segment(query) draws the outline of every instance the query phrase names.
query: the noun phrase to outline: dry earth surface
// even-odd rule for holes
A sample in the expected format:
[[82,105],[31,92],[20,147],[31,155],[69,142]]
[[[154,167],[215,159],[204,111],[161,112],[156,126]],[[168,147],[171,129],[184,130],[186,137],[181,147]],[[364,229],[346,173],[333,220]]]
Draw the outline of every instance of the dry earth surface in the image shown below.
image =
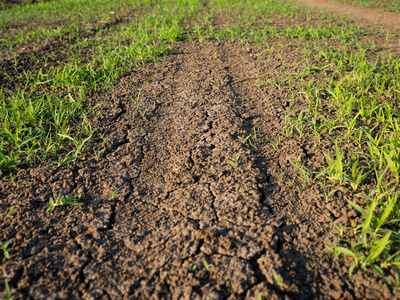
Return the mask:
[[[328,10],[339,13],[345,14],[347,17],[360,19],[367,23],[371,23],[371,26],[376,24],[381,25],[386,28],[392,30],[394,29],[397,30],[400,28],[400,21],[399,14],[397,13],[381,11],[377,8],[364,7],[329,1],[330,0],[297,0],[295,1],[312,7],[317,8]],[[379,2],[376,4],[379,8]]]
[[[281,60],[297,62],[301,56],[291,48],[283,49],[268,61],[255,57],[253,45],[224,41],[190,42],[178,42],[169,56],[157,65],[147,64],[123,77],[112,92],[92,95],[88,102],[97,105],[102,117],[91,121],[107,137],[104,144],[93,144],[75,165],[66,165],[56,168],[52,165],[42,165],[20,169],[13,183],[4,174],[0,184],[0,204],[2,212],[14,205],[13,217],[0,216],[1,237],[14,238],[10,252],[11,258],[0,266],[0,282],[8,281],[15,299],[258,299],[360,299],[393,299],[395,293],[377,274],[358,271],[350,278],[347,271],[352,261],[345,259],[338,260],[326,249],[326,245],[333,245],[337,237],[332,225],[323,214],[351,228],[360,217],[345,200],[353,195],[338,192],[334,202],[326,202],[317,186],[298,193],[293,187],[295,168],[288,162],[301,156],[311,169],[318,169],[324,162],[324,156],[313,150],[313,145],[296,138],[284,138],[275,148],[270,142],[279,141],[292,98],[291,91],[270,86],[259,88],[257,73],[272,78],[279,77]],[[46,212],[49,198],[54,195],[81,195],[84,205],[57,209],[52,213]],[[135,115],[135,108],[126,94],[135,95],[141,90],[139,111],[145,112],[144,117]],[[251,134],[254,147],[240,141]],[[300,95],[293,98],[298,106],[306,105]],[[385,16],[381,24],[394,27]],[[325,1],[300,1],[319,5]],[[101,153],[97,159],[92,154],[94,150]],[[349,6],[333,5],[346,11]],[[3,85],[13,85],[3,78]],[[380,17],[368,21],[379,22]]]

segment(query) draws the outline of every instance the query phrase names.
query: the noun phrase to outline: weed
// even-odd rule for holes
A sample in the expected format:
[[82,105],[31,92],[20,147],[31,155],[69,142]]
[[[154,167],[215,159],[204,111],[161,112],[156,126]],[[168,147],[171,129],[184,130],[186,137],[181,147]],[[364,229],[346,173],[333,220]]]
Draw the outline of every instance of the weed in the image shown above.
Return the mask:
[[64,139],[69,139],[73,142],[75,146],[75,150],[70,151],[67,156],[70,156],[72,153],[72,160],[73,160],[77,159],[84,149],[85,143],[86,143],[91,139],[91,135],[88,137],[82,140],[79,140],[72,137],[68,135],[64,134],[57,134],[61,137],[66,138]]
[[5,298],[2,299],[7,300],[13,300],[14,298],[15,297],[11,295],[11,293],[8,282],[7,281],[6,279],[5,281],[5,294],[6,292]]
[[197,266],[195,265],[192,266],[192,267],[188,269],[188,272],[193,273],[196,271]]
[[357,190],[358,188],[363,182],[366,178],[371,172],[373,170],[367,171],[369,172],[364,172],[365,168],[361,168],[361,171],[358,167],[359,159],[358,157],[353,164],[352,162],[351,172],[351,176],[350,180],[348,179],[349,182],[353,189],[353,190]]
[[116,195],[122,188],[123,187],[120,187],[110,193],[109,198],[109,200],[114,200]]
[[12,213],[15,207],[16,206],[12,206],[9,210],[8,213],[2,213],[1,215],[10,217],[11,218]]
[[94,150],[94,157],[96,161],[99,161],[100,157],[100,155],[107,149],[103,149],[99,151]]
[[310,183],[311,179],[309,175],[310,175],[310,171],[303,165],[301,163],[301,155],[299,155],[295,163],[291,160],[289,160],[293,167],[295,167],[300,174],[301,175],[297,177],[301,180],[307,185]]
[[135,98],[136,99],[131,99],[133,98],[129,95],[125,93],[126,96],[130,98],[133,103],[134,101],[135,109],[135,115],[138,116],[140,115],[143,118],[145,114],[145,111],[139,111],[140,101],[140,96],[144,86],[147,83],[151,80],[153,76],[151,76],[146,80],[140,88],[138,92],[136,93]]
[[281,276],[274,271],[276,270],[272,270],[273,274],[273,279],[274,277],[275,283],[279,286],[277,287],[282,288],[284,286],[284,282]]
[[76,197],[72,196],[67,196],[69,197],[50,197],[49,202],[49,206],[46,211],[47,212],[53,212],[55,208],[59,206],[76,205],[82,205],[85,203],[81,202],[76,202],[79,201],[81,198],[81,196]]
[[211,267],[215,266],[213,264],[209,264],[205,258],[203,258],[203,264],[207,271],[209,271]]
[[335,151],[336,157],[335,159],[331,157],[328,153],[324,153],[325,157],[326,160],[328,164],[328,168],[324,170],[326,174],[327,174],[329,179],[334,181],[335,182],[346,183],[344,182],[349,181],[349,179],[344,172],[343,159],[343,154],[338,146],[337,139],[335,142]]
[[342,238],[344,233],[345,228],[341,225],[338,225],[332,221],[329,217],[324,214],[325,218],[337,229],[338,238]]
[[296,214],[290,214],[290,220],[292,223],[297,219],[298,215]]
[[[244,145],[246,142],[250,143],[248,144],[255,149],[257,149],[255,142],[254,142],[256,135],[257,134],[253,133],[249,135],[245,138],[239,137],[239,138],[242,142]],[[253,137],[253,141],[252,139]]]
[[309,262],[309,264],[312,270],[313,269],[317,266],[317,263],[315,262]]
[[231,165],[234,169],[236,169],[239,163],[240,153],[239,153],[237,157],[236,156],[235,160],[233,160],[226,158],[226,159]]
[[251,136],[252,138],[252,134],[249,135],[245,138],[243,138],[239,136],[239,138],[242,142],[244,145]]
[[15,180],[18,176],[19,175],[15,175],[13,176],[10,172],[9,176],[12,184],[15,185]]
[[5,260],[10,258],[10,256],[7,247],[8,249],[9,244],[11,243],[13,239],[10,239],[6,241],[3,243],[4,242],[0,242],[0,250],[4,251],[3,252],[3,257],[4,255],[3,262],[5,261]]
[[216,172],[214,168],[213,168],[211,165],[210,170],[213,176],[214,175],[215,175]]
[[272,145],[275,150],[279,144],[283,141],[283,139],[280,135],[274,142],[271,142],[271,146]]
[[326,184],[326,180],[325,178],[323,182],[319,182],[320,186],[321,186],[324,193],[324,197],[327,203],[328,202],[331,200],[331,198],[335,193],[339,189],[334,189],[330,190],[329,188],[330,188],[334,185],[328,185]]

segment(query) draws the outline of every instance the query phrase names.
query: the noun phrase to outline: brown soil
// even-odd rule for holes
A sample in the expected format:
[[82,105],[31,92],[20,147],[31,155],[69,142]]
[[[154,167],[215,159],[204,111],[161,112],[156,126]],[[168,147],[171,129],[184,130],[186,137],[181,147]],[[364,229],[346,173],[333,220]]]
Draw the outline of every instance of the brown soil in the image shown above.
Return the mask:
[[[18,299],[74,299],[257,299],[259,294],[268,299],[318,299],[393,298],[393,291],[375,274],[358,271],[351,277],[347,276],[351,261],[336,259],[325,247],[333,245],[337,238],[333,226],[323,215],[348,228],[360,221],[359,217],[344,199],[353,196],[338,191],[333,202],[327,202],[316,186],[299,190],[300,184],[289,161],[300,156],[310,169],[318,169],[324,161],[323,156],[313,148],[314,144],[294,137],[283,137],[285,113],[291,111],[292,90],[270,86],[259,88],[257,84],[264,78],[278,79],[283,61],[295,64],[302,56],[293,49],[283,48],[268,60],[256,57],[254,47],[237,42],[207,41],[203,43],[178,43],[170,56],[156,66],[148,64],[124,77],[113,91],[92,96],[88,103],[98,104],[102,117],[92,122],[107,139],[106,143],[93,145],[76,165],[65,165],[59,168],[45,165],[20,170],[14,182],[4,175],[0,183],[0,206],[3,213],[15,206],[12,216],[0,216],[1,242],[13,238],[9,248],[10,256],[0,267],[0,283],[9,282],[12,294]],[[53,213],[46,212],[50,196],[80,195],[85,204],[81,206],[57,207]],[[136,116],[134,105],[126,94],[134,98],[142,87],[139,110],[145,117]],[[240,141],[253,132],[256,128],[255,148]],[[300,107],[306,102],[296,93],[293,103]],[[231,163],[239,154],[238,164],[235,169]],[[283,141],[273,146],[280,135]]]
[[355,6],[357,5],[350,5],[342,3],[334,2],[327,0],[294,0],[297,2],[307,5],[311,7],[332,11],[343,14],[346,14],[347,17],[351,19],[361,19],[366,21],[372,25],[382,25],[384,28],[396,31],[400,30],[400,14],[391,12],[381,12],[378,8]]
[[0,9],[6,9],[10,8],[14,6],[20,5],[33,4],[39,2],[43,2],[52,1],[50,0],[0,0]]

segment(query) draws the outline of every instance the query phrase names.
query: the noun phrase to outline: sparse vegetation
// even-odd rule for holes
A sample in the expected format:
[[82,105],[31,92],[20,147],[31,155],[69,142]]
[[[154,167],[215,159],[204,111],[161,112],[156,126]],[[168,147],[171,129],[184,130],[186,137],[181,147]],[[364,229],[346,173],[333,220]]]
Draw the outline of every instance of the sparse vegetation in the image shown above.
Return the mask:
[[3,262],[7,259],[11,258],[10,257],[8,250],[8,248],[13,239],[10,239],[4,242],[0,242],[0,248],[3,252]]
[[[19,170],[46,164],[51,168],[60,168],[78,163],[85,154],[99,163],[110,151],[93,147],[99,142],[106,144],[107,136],[96,127],[110,108],[103,108],[95,103],[98,95],[121,89],[121,80],[128,74],[136,72],[147,63],[158,64],[169,55],[177,55],[177,42],[233,42],[243,44],[243,55],[251,55],[253,60],[268,62],[268,66],[254,76],[243,73],[243,79],[231,78],[225,65],[226,76],[206,84],[214,93],[227,86],[239,90],[240,82],[264,92],[265,103],[274,97],[268,121],[275,117],[279,130],[271,130],[258,115],[251,125],[241,127],[242,136],[234,133],[237,149],[226,149],[220,160],[207,161],[205,172],[199,166],[195,174],[186,175],[198,159],[205,165],[199,146],[190,148],[190,154],[180,170],[186,172],[182,179],[173,172],[174,182],[165,194],[168,199],[154,201],[169,201],[173,193],[185,185],[204,184],[213,201],[210,211],[217,205],[231,207],[221,200],[219,188],[228,173],[239,173],[250,155],[268,165],[275,153],[287,153],[262,171],[257,182],[260,206],[267,202],[275,185],[264,173],[276,168],[280,188],[289,186],[302,201],[313,196],[323,202],[320,207],[340,202],[355,214],[338,221],[340,214],[323,212],[328,234],[336,230],[335,243],[325,246],[338,258],[348,257],[352,262],[348,267],[350,277],[357,271],[374,272],[394,289],[399,289],[400,241],[399,227],[400,217],[399,193],[400,171],[400,53],[392,45],[400,39],[396,33],[376,27],[360,26],[344,18],[310,10],[288,1],[278,0],[219,0],[206,2],[198,0],[166,1],[140,0],[96,1],[64,0],[32,3],[0,4],[0,71],[0,174],[13,186],[18,186]],[[162,86],[165,92],[157,95],[156,90],[168,67],[156,74],[142,73],[134,91],[118,91],[123,99],[119,105],[107,103],[115,110],[120,110],[129,124],[124,129],[126,144],[144,133],[133,126],[145,123],[152,110],[142,109],[144,93],[151,84],[155,97],[168,97],[169,85]],[[47,212],[53,212],[58,206],[83,204],[81,196],[50,197]],[[396,1],[386,0],[380,2],[379,9],[400,12],[400,7]],[[8,221],[15,219],[14,204],[7,204],[0,216]],[[142,172],[127,170],[122,175],[133,191],[133,180]],[[137,162],[145,156],[147,143],[139,151],[123,159]],[[289,285],[273,270],[272,277],[277,287],[283,291]],[[346,3],[367,6],[377,5],[375,0],[337,0]],[[215,61],[222,60],[225,53],[212,46],[209,54]],[[249,99],[246,105],[234,112],[235,117],[249,120],[242,111],[253,107]],[[293,223],[302,221],[300,213],[285,212],[285,218]],[[0,244],[5,262],[10,257],[8,248],[13,238]],[[215,118],[206,103],[186,104],[202,106],[207,119]],[[194,142],[204,147],[215,136],[203,136]],[[31,189],[36,189],[34,178],[22,178]],[[171,210],[189,218],[190,214],[183,213],[179,203]],[[107,200],[115,200],[121,187],[109,193]],[[248,184],[244,191],[251,196],[255,185]],[[203,257],[203,266],[208,272],[213,266]],[[7,280],[5,282],[7,300],[12,298]],[[229,224],[244,222],[229,215]],[[199,271],[194,264],[187,272],[196,275]],[[266,149],[272,149],[270,157],[261,157]],[[154,112],[162,105],[154,99]],[[207,175],[221,181],[209,183]],[[150,132],[144,141],[149,144],[152,140]],[[108,133],[113,132],[113,125],[107,124]],[[172,151],[187,151],[176,146]],[[188,93],[185,87],[180,87],[182,94]],[[154,185],[160,187],[165,183],[161,181]],[[244,210],[240,205],[231,209]],[[254,218],[263,214],[257,211]],[[323,239],[313,238],[314,243]]]
[[85,204],[82,202],[78,202],[81,198],[81,196],[76,197],[72,196],[67,196],[69,197],[50,197],[49,202],[49,206],[46,211],[49,212],[53,212],[57,206],[68,206],[81,205]]

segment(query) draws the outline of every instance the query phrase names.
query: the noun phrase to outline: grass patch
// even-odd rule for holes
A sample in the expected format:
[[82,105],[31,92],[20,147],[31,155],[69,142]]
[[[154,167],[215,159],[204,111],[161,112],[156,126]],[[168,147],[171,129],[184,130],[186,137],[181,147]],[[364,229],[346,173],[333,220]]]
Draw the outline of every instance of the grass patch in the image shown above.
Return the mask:
[[[137,17],[133,24],[125,26],[116,32],[108,34],[89,57],[79,57],[79,45],[76,52],[72,54],[73,62],[61,65],[54,65],[38,70],[24,70],[23,74],[8,76],[8,80],[15,82],[20,82],[21,88],[16,90],[0,89],[0,102],[2,106],[0,117],[4,125],[0,132],[0,171],[10,171],[21,165],[31,165],[38,162],[43,162],[56,155],[60,155],[59,164],[68,162],[77,158],[92,135],[94,130],[87,118],[88,111],[84,110],[82,103],[89,93],[96,90],[106,90],[112,88],[114,81],[122,76],[124,72],[145,61],[157,61],[164,55],[168,53],[171,43],[182,38],[185,29],[180,24],[196,13],[197,2],[180,2],[181,6],[168,3],[159,7],[147,15]],[[121,43],[128,38],[130,43]],[[15,67],[21,62],[15,60]],[[46,86],[45,93],[42,86]]]

